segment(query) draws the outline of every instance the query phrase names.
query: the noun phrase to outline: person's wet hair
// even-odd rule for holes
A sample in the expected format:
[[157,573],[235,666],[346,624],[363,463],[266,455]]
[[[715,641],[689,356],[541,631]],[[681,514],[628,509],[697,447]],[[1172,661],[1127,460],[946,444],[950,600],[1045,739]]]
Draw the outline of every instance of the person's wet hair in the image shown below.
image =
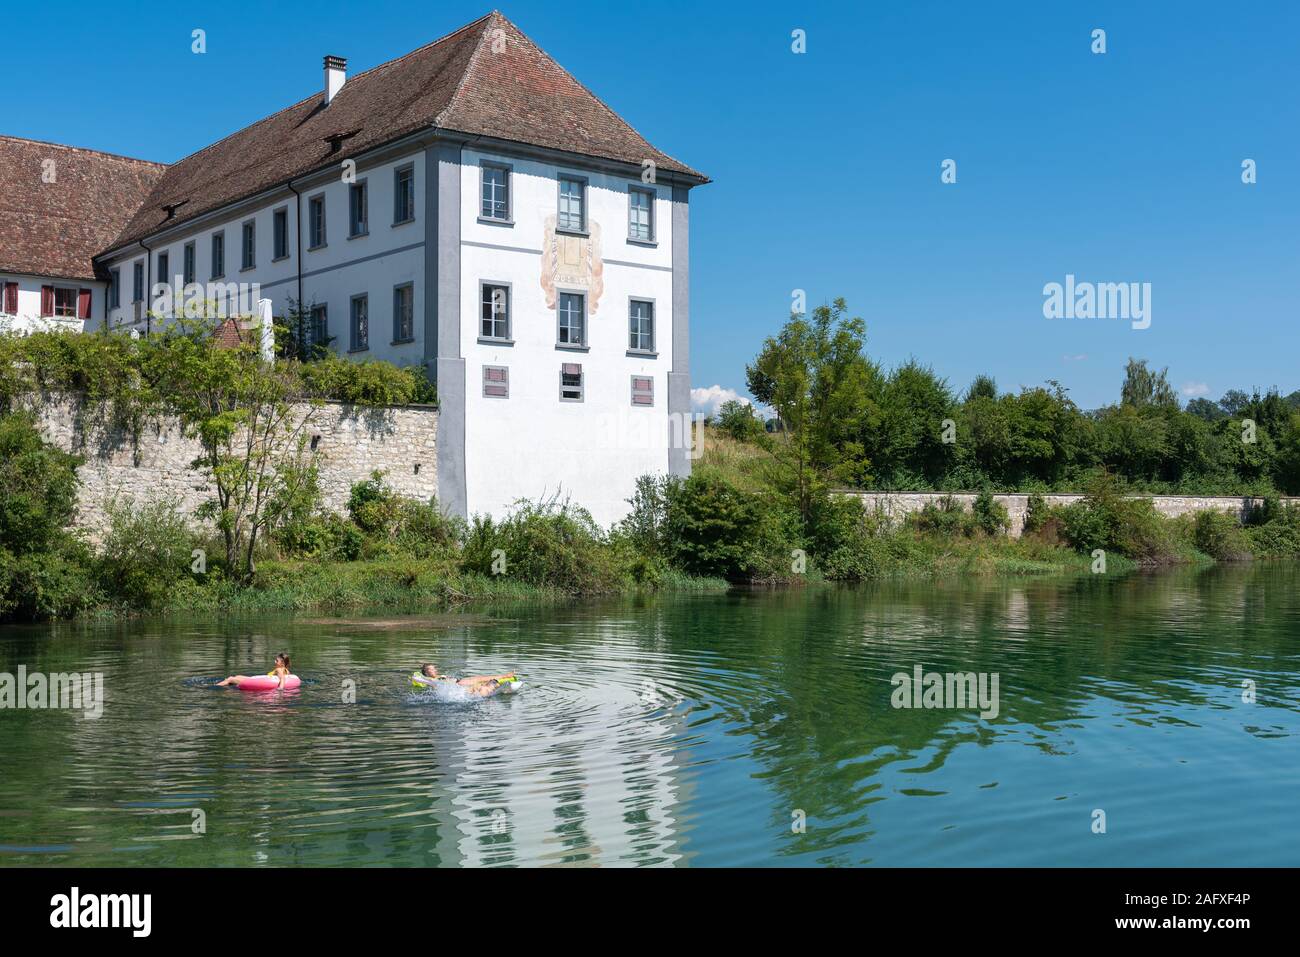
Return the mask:
[[282,663],[286,671],[291,671],[291,663],[289,654],[283,652],[276,655],[276,663],[278,664]]

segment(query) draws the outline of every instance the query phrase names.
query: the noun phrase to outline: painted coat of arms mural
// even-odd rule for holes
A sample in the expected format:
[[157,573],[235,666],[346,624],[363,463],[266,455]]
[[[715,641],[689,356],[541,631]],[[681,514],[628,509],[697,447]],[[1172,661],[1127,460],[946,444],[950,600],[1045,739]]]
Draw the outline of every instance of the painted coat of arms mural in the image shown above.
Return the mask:
[[601,252],[601,229],[599,223],[592,221],[588,223],[589,235],[583,236],[556,232],[556,215],[548,215],[545,220],[540,282],[545,295],[547,308],[554,310],[557,305],[557,290],[574,289],[585,290],[587,295],[587,315],[593,318],[597,313],[603,291],[603,264]]

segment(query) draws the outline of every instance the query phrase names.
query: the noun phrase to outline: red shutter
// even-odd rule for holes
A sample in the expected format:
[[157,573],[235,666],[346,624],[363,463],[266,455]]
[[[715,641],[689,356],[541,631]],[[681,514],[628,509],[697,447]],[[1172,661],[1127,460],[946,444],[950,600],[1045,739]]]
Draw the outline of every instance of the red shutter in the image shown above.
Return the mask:
[[648,377],[632,376],[632,405],[637,406],[653,406],[653,390],[654,382],[653,378]]
[[92,291],[88,289],[79,289],[78,294],[77,318],[84,320],[89,319],[91,314],[91,303]]
[[52,316],[54,311],[54,287],[45,285],[41,287],[41,297],[40,316],[45,317]]
[[4,288],[3,311],[11,315],[16,315],[18,308],[18,282],[6,282]]

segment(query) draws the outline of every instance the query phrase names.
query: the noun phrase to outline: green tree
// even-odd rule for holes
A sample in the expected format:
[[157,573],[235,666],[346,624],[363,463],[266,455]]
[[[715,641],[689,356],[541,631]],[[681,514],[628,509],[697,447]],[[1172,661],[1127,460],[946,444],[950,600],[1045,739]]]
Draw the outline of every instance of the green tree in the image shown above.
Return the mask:
[[264,361],[257,346],[245,341],[230,347],[217,345],[210,320],[177,320],[147,340],[145,365],[155,371],[168,397],[168,404],[187,436],[197,439],[203,449],[192,465],[209,478],[216,494],[201,509],[200,516],[213,520],[224,541],[227,566],[237,580],[248,581],[255,572],[255,556],[261,533],[278,522],[280,513],[299,497],[295,485],[311,481],[312,473],[306,462],[309,429],[320,401],[309,395],[293,364]]
[[878,420],[879,411],[872,397],[878,387],[879,371],[864,355],[865,324],[859,317],[848,318],[846,302],[840,297],[830,305],[816,308],[810,320],[794,314],[777,336],[768,338],[755,362],[747,367],[747,385],[757,401],[774,408],[789,433],[788,441],[776,446],[789,467],[791,489],[802,520],[807,523],[817,490],[829,483],[864,484],[871,464],[861,438]]
[[1121,388],[1121,404],[1141,409],[1149,407],[1178,407],[1177,393],[1167,380],[1167,368],[1157,372],[1148,368],[1147,361],[1130,358],[1126,366],[1124,381]]

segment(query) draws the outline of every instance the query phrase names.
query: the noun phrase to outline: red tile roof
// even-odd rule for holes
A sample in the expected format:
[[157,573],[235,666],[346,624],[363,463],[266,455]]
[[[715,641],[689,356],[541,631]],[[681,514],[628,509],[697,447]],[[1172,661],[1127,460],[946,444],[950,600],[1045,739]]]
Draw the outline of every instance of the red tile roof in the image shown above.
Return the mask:
[[[105,251],[145,237],[167,223],[167,206],[175,208],[171,223],[181,223],[231,203],[281,185],[293,178],[330,166],[421,129],[435,127],[641,165],[651,159],[659,169],[705,180],[700,174],[655,148],[496,11],[424,47],[350,78],[327,107],[321,91],[170,166],[118,237]],[[344,134],[336,150],[328,138]]]
[[114,240],[163,174],[164,165],[95,151],[0,135],[0,272],[79,280],[96,278],[91,258]]

